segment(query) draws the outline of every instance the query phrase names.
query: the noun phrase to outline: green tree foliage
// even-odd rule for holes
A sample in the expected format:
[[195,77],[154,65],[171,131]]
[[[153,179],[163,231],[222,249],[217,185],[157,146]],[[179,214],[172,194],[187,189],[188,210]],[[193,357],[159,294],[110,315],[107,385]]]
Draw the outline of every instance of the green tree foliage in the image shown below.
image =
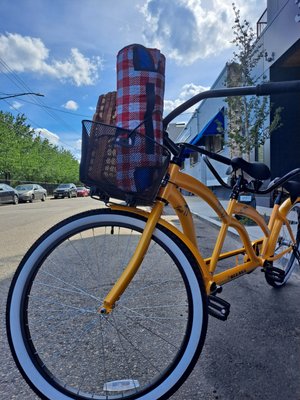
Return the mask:
[[[268,97],[259,98],[254,96],[249,97],[244,96],[226,98],[227,106],[228,125],[227,126],[228,144],[231,149],[233,155],[244,156],[249,160],[251,151],[255,148],[258,148],[264,144],[266,140],[270,138],[271,133],[277,129],[280,125],[280,118],[281,108],[276,108],[272,121],[269,120],[270,112],[270,106]],[[255,70],[260,60],[263,56],[263,51],[257,40],[256,35],[247,20],[241,21],[240,12],[233,2],[233,10],[235,15],[235,19],[233,29],[234,38],[232,42],[236,47],[233,60],[229,65],[226,85],[229,87],[240,86],[251,86],[256,84]]]
[[79,164],[71,152],[50,143],[47,139],[43,139],[35,133],[27,123],[24,115],[19,115],[16,117],[9,113],[0,111],[0,180],[25,181],[46,182],[50,183],[65,182],[70,182],[79,183]]

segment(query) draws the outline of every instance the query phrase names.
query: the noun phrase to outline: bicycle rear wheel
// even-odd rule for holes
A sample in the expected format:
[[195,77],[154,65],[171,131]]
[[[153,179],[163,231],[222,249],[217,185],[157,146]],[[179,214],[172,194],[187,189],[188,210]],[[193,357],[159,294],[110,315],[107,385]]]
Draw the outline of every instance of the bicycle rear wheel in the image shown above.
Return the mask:
[[11,285],[7,307],[7,328],[9,343],[16,362],[25,379],[40,396],[55,400],[78,399],[152,399],[168,398],[186,378],[197,360],[204,342],[207,326],[207,311],[206,296],[197,264],[190,251],[177,237],[164,227],[158,226],[153,235],[149,249],[135,277],[110,314],[102,316],[98,311],[104,298],[132,255],[145,225],[145,220],[132,213],[112,211],[106,209],[85,212],[61,222],[41,237],[25,256],[18,269]]
[[[265,276],[267,283],[273,287],[278,288],[282,288],[291,277],[295,269],[299,267],[299,260],[298,262],[300,247],[300,202],[293,205],[288,213],[287,218],[294,237],[296,241],[294,245],[293,251],[289,252],[284,256],[277,260],[272,263],[272,267],[275,267],[275,271],[270,273],[266,268]],[[277,246],[275,250],[275,255],[281,252],[286,248],[291,245],[291,237],[286,224],[283,224],[280,233],[278,237],[278,241]]]

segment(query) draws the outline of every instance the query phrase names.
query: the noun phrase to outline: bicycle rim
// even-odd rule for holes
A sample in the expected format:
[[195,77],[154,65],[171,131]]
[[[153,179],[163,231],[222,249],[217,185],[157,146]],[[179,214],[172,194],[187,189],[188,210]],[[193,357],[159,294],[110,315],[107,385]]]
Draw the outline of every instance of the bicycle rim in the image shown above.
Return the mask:
[[[270,282],[267,280],[273,287],[279,288],[285,285],[285,284],[291,277],[296,268],[299,268],[299,264],[295,252],[298,251],[299,253],[300,233],[300,229],[299,225],[300,217],[300,204],[296,203],[292,207],[288,213],[287,218],[294,237],[296,241],[294,245],[294,251],[291,251],[281,258],[273,262],[273,266],[284,272],[284,278],[282,282],[275,281],[271,278],[269,278]],[[283,224],[278,239],[278,244],[275,250],[275,255],[281,252],[286,248],[292,244],[291,237],[286,224]]]
[[39,395],[52,399],[151,399],[168,398],[185,379],[196,361],[203,345],[206,331],[207,315],[204,292],[199,273],[195,272],[188,249],[183,249],[183,244],[162,227],[156,230],[148,251],[138,272],[110,315],[103,316],[98,312],[104,298],[133,253],[145,223],[142,219],[105,210],[83,213],[67,220],[48,232],[29,252],[20,266],[13,281],[9,296],[7,319],[9,342],[18,366],[27,381]]

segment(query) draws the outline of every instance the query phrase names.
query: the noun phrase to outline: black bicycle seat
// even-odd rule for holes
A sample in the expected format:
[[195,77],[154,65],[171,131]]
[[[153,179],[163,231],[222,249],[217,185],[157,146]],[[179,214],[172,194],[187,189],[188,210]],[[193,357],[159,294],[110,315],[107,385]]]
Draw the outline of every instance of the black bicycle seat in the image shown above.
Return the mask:
[[[299,181],[295,181],[291,180],[283,183],[280,187],[284,188],[284,189],[290,196],[293,203],[300,195],[300,183]],[[272,180],[268,186],[269,187],[273,186],[281,178],[277,177],[276,178]]]
[[298,181],[287,181],[287,182],[283,184],[284,189],[289,193],[292,201],[293,203],[296,199],[296,198],[300,196],[300,182]]
[[266,180],[270,178],[271,174],[270,170],[268,166],[262,163],[254,162],[248,162],[242,158],[240,157],[236,157],[231,160],[231,165],[234,171],[240,169],[256,180]]

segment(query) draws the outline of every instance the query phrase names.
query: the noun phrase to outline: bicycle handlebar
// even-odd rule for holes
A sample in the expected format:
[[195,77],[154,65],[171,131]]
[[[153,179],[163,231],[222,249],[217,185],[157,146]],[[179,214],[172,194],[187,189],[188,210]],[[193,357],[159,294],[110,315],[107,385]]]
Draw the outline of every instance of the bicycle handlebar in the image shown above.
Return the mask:
[[[300,92],[300,80],[293,81],[268,82],[252,86],[217,89],[210,90],[199,93],[188,100],[176,108],[163,119],[163,127],[165,132],[168,125],[172,120],[191,107],[202,100],[210,98],[215,98],[252,95],[263,96],[273,94],[278,94]],[[177,157],[184,148],[199,152],[203,155],[227,165],[231,165],[231,159],[228,158],[216,153],[211,152],[202,147],[200,147],[187,143],[177,144],[170,139],[166,133],[164,139],[164,143],[169,150]],[[300,167],[290,172],[275,182],[272,186],[260,191],[249,188],[249,192],[260,194],[265,194],[269,193],[287,181],[292,177],[300,173]],[[218,181],[226,188],[230,188],[230,186],[225,183],[208,160],[207,164]]]
[[266,189],[264,190],[257,190],[259,191],[249,190],[249,191],[253,193],[260,194],[267,194],[271,192],[275,189],[281,186],[286,182],[288,181],[293,177],[299,174],[300,174],[300,168],[298,168],[291,171],[279,179]]
[[[182,143],[179,148],[183,147],[191,150],[196,151],[205,156],[204,160],[211,171],[219,183],[224,187],[228,189],[232,189],[233,188],[224,181],[206,157],[208,157],[229,166],[233,165],[231,159],[216,153],[211,152],[202,147],[197,146],[185,143]],[[248,192],[262,195],[267,194],[271,192],[278,187],[282,186],[286,182],[296,175],[300,174],[300,167],[289,172],[285,175],[277,180],[270,186],[266,189],[262,190],[251,189],[250,187],[246,187]]]
[[294,81],[268,82],[256,85],[258,86],[235,87],[233,88],[215,89],[210,90],[199,93],[188,100],[176,108],[163,119],[163,124],[164,130],[172,120],[191,107],[202,100],[210,98],[216,98],[238,96],[252,95],[261,96],[273,94],[291,93],[296,92],[300,92],[300,80]]

